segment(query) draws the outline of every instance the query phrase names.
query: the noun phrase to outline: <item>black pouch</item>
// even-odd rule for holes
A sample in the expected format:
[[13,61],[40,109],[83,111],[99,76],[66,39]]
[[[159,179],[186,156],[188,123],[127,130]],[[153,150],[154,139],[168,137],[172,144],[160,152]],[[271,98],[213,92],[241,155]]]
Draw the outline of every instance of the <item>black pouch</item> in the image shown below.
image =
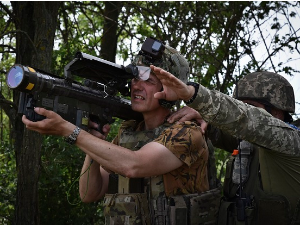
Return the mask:
[[[189,195],[175,196],[171,197],[172,201],[175,203],[174,206],[170,206],[170,217],[171,225],[186,224],[190,225],[194,225],[205,224],[205,225],[216,224],[219,208],[221,197],[221,193],[222,187],[220,187],[204,192],[200,194],[193,194]],[[180,217],[177,215],[181,215]]]

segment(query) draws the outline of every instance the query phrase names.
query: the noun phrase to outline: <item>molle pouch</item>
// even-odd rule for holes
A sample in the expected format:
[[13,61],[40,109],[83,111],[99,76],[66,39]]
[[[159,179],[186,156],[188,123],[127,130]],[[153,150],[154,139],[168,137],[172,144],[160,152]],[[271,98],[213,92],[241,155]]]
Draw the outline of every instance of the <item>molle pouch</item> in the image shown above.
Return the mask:
[[151,225],[147,198],[146,194],[142,193],[131,193],[129,194],[106,194],[104,200],[104,208],[105,224],[114,225]]
[[209,225],[216,224],[219,210],[219,207],[222,195],[221,192],[222,187],[220,185],[220,187],[204,192],[197,196],[189,198],[190,208],[190,214],[189,218],[190,222],[190,225],[194,225],[198,224]]
[[[248,180],[249,174],[249,169],[251,161],[251,154],[253,150],[253,145],[248,142],[243,140],[243,141],[240,142],[239,150],[239,154],[237,155],[236,156],[234,162],[234,166],[232,174],[232,181],[234,184],[241,185],[239,184],[244,183]],[[240,180],[240,175],[242,178],[242,183]]]
[[170,207],[170,224],[173,225],[200,225],[198,224],[209,225],[216,224],[218,215],[219,208],[221,197],[221,191],[222,187],[220,187],[198,194],[175,196],[170,197],[171,202]]
[[174,196],[170,197],[170,203],[171,201],[170,208],[170,225],[188,225],[188,209],[185,201],[183,196],[181,195],[179,196]]

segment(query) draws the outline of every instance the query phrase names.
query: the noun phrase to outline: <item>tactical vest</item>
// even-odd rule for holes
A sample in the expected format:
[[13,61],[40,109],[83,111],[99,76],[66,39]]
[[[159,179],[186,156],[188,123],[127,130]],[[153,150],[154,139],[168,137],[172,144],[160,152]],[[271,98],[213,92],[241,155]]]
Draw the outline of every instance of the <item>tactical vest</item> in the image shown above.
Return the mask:
[[300,206],[299,202],[294,212],[289,212],[290,206],[288,201],[284,196],[272,194],[263,191],[260,174],[259,153],[259,148],[243,140],[240,144],[241,149],[239,154],[231,156],[227,163],[224,184],[224,196],[221,202],[218,219],[218,225],[246,224],[249,225],[264,225],[268,224],[277,225],[300,224]]
[[[164,183],[167,180],[166,175],[146,178],[136,178],[132,179],[126,178],[120,175],[111,174],[109,184],[109,194],[106,194],[104,200],[104,214],[106,224],[120,224],[169,225],[213,224],[216,220],[217,212],[222,191],[218,188],[200,194],[195,194],[166,197],[164,190]],[[165,123],[155,129],[150,131],[135,131],[135,126],[130,126],[123,130],[121,129],[119,145],[135,151],[155,139],[161,134],[163,130],[171,126],[169,123]]]

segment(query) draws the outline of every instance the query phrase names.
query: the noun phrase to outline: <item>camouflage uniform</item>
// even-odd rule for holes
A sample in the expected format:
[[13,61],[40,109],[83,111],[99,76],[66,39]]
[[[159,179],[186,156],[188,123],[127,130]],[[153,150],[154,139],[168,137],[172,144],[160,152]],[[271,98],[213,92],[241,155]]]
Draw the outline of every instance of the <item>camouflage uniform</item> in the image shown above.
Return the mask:
[[[232,136],[244,141],[240,143],[242,151],[246,155],[241,155],[242,171],[244,174],[241,185],[244,189],[239,189],[239,170],[234,170],[234,162],[238,158],[234,155],[228,163],[224,185],[224,200],[221,205],[218,224],[290,224],[292,220],[295,225],[300,223],[299,212],[300,206],[299,202],[300,198],[300,132],[290,126],[286,123],[274,117],[263,109],[257,108],[230,97],[217,91],[211,91],[200,85],[197,97],[189,106],[199,111],[204,120],[208,121],[212,127],[219,128],[210,130],[210,138],[214,140],[213,145],[230,151],[237,147],[237,139],[233,138]],[[252,74],[249,80],[250,83],[244,82],[244,86],[237,87],[242,91],[246,89],[251,91],[253,97],[243,96],[242,93],[237,98],[246,99],[256,99],[258,90],[264,94],[265,98],[260,100],[269,102],[274,106],[278,108],[283,106],[287,111],[293,111],[292,100],[289,96],[293,96],[293,89],[283,91],[284,88],[291,85],[282,80],[278,80],[277,91],[273,90],[274,86],[268,84],[268,80],[272,80],[273,73],[264,72],[263,74],[259,73]],[[246,221],[237,218],[239,207],[239,203],[245,206],[245,213]],[[261,82],[257,82],[258,76],[263,76],[267,84],[262,88]],[[239,202],[239,195],[246,201]],[[235,167],[239,167],[237,161]],[[284,96],[283,101],[280,97]]]

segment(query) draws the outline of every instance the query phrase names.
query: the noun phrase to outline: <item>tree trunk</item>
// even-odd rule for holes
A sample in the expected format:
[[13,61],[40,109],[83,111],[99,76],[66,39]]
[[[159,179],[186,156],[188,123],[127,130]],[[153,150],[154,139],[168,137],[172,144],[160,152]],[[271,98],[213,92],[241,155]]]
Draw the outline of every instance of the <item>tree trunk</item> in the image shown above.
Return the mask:
[[118,34],[117,36],[118,23],[118,19],[123,2],[115,2],[107,1],[109,2],[105,2],[104,21],[103,33],[103,37],[101,43],[101,58],[115,63],[115,59],[117,47]]
[[[16,38],[17,36],[16,49],[17,47],[16,63],[38,68],[46,71],[50,71],[51,65],[51,61],[59,7],[62,2],[17,2],[11,1],[12,4],[17,33]],[[42,140],[41,135],[26,129],[25,130],[20,116],[16,115],[13,129],[16,135],[15,140],[15,148],[17,167],[17,191],[15,211],[15,219],[14,224],[20,224],[25,225],[30,224],[39,225],[38,191],[38,184],[40,164],[40,152]],[[14,92],[14,102],[17,104],[20,93]]]

